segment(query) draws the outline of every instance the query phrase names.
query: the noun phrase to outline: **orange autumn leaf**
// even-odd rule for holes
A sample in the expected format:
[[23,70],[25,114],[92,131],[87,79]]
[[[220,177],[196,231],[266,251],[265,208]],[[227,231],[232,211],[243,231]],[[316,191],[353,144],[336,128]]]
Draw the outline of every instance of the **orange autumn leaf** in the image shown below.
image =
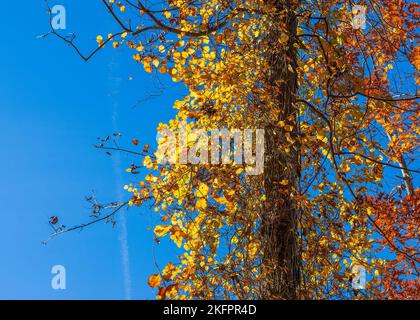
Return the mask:
[[148,285],[152,288],[154,288],[159,287],[162,281],[162,279],[160,275],[158,274],[153,274],[149,277],[148,281]]

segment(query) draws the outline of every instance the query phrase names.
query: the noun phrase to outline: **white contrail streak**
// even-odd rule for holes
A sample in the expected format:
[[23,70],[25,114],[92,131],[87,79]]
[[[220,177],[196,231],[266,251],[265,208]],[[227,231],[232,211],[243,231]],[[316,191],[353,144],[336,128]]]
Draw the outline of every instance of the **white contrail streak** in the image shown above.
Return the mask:
[[[120,212],[118,223],[120,232],[119,237],[123,271],[124,281],[124,296],[126,300],[131,300],[132,285],[131,281],[130,264],[129,254],[128,237],[125,212]],[[120,86],[121,78],[112,76],[115,68],[118,68],[118,64],[115,61],[115,53],[111,62],[109,65],[109,81],[111,89],[110,96],[112,103],[112,125],[114,133],[119,132],[118,121],[119,102],[117,97],[120,91]],[[119,152],[118,153],[113,154],[113,160],[114,172],[116,179],[117,197],[119,202],[123,202],[123,196],[121,191],[123,186],[123,181],[121,174],[121,160]]]

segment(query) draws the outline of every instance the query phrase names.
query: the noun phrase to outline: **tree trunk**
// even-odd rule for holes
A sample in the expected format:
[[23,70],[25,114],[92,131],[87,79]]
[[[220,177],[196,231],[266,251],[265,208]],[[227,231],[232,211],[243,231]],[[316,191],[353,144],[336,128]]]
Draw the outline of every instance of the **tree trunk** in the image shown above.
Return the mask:
[[[266,203],[263,209],[262,220],[262,234],[264,253],[264,266],[267,266],[267,276],[261,299],[297,299],[300,279],[299,270],[299,255],[297,243],[297,219],[298,211],[291,194],[298,184],[299,178],[299,158],[298,151],[295,145],[289,145],[287,134],[293,139],[296,128],[295,111],[293,104],[297,88],[296,63],[296,50],[293,46],[295,39],[297,23],[291,1],[267,1],[275,6],[279,15],[275,15],[270,24],[270,29],[266,45],[270,49],[266,50],[266,58],[269,62],[270,68],[267,73],[266,82],[270,91],[270,101],[267,106],[268,118],[265,124],[265,159],[264,184],[266,195]],[[285,41],[280,39],[284,39],[284,32],[288,34],[289,40]],[[286,126],[287,130],[279,124],[281,120]],[[288,125],[294,126],[291,133]],[[287,179],[288,185],[285,185]]]

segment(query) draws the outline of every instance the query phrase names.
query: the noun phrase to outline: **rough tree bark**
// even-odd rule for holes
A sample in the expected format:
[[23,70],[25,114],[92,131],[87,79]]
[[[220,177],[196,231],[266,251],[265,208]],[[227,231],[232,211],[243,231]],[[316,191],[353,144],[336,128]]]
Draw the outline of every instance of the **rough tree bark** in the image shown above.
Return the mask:
[[[288,144],[285,130],[278,124],[280,120],[292,126],[296,131],[295,111],[293,104],[297,90],[296,61],[296,49],[292,46],[295,39],[297,23],[294,11],[296,4],[292,5],[290,1],[278,0],[266,1],[274,5],[277,13],[269,24],[270,28],[267,40],[268,49],[265,54],[270,66],[266,79],[270,92],[271,101],[266,112],[273,113],[272,108],[279,108],[274,111],[275,117],[269,116],[265,124],[265,159],[264,184],[266,195],[266,203],[263,209],[262,218],[262,234],[264,255],[263,262],[268,268],[268,274],[261,298],[266,299],[298,299],[298,291],[300,279],[299,270],[299,255],[297,243],[297,217],[298,211],[291,195],[293,187],[297,188],[299,177],[299,158],[297,148],[291,146],[288,153],[284,146]],[[288,43],[279,46],[279,39],[286,31],[289,37]],[[284,186],[280,182],[288,180],[288,186]],[[294,135],[293,130],[290,135]]]

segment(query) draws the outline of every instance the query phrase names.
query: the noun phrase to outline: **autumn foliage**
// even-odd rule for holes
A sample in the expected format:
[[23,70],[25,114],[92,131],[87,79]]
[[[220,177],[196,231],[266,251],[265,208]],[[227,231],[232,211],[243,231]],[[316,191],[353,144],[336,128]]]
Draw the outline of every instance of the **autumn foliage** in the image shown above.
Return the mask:
[[[420,299],[419,265],[419,190],[415,186],[415,159],[418,154],[419,120],[418,95],[420,56],[418,44],[419,6],[416,2],[397,0],[358,1],[366,10],[366,29],[359,28],[352,7],[346,2],[333,0],[319,1],[212,0],[208,1],[172,0],[154,5],[139,1],[103,1],[104,7],[113,17],[121,32],[96,38],[101,49],[110,43],[115,48],[126,46],[132,49],[132,58],[146,71],[183,83],[190,93],[173,104],[178,113],[170,122],[160,124],[158,130],[204,130],[261,128],[275,138],[273,145],[266,144],[266,159],[278,159],[280,174],[273,178],[269,167],[259,176],[246,175],[244,165],[160,164],[159,155],[140,146],[141,138],[134,139],[131,148],[145,156],[128,171],[135,173],[144,166],[147,171],[145,180],[125,187],[130,197],[129,206],[140,206],[152,203],[162,222],[153,228],[157,242],[168,237],[180,253],[177,259],[163,266],[147,281],[161,299],[223,298],[227,299],[282,298],[315,299]],[[288,209],[283,213],[289,220],[288,235],[293,238],[292,258],[294,270],[280,270],[281,262],[266,254],[278,244],[269,242],[264,231],[273,216],[272,207]],[[280,272],[289,275],[295,271],[292,295],[271,289],[269,282]],[[369,276],[365,290],[352,290],[352,268],[355,264],[363,266]]]

